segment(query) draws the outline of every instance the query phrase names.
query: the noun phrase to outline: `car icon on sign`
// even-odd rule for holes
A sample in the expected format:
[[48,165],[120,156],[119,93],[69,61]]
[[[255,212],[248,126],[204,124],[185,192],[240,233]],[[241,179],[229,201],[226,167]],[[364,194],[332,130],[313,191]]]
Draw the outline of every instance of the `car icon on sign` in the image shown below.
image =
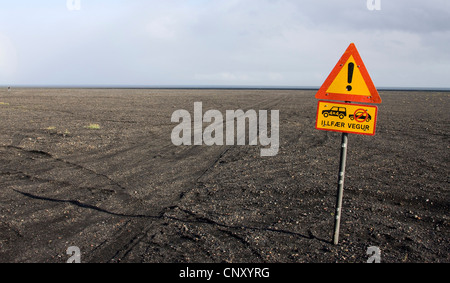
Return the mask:
[[[369,122],[371,119],[371,115],[366,112],[365,112],[361,110],[355,113],[358,118],[358,120],[363,120],[363,118],[365,122]],[[355,116],[355,115],[353,114],[349,115],[349,117],[352,121],[353,120],[355,119]],[[366,116],[367,113],[367,118]]]
[[328,110],[323,110],[322,113],[325,118],[326,118],[329,116],[336,116],[342,119],[347,116],[347,112],[345,107],[339,107],[335,106]]

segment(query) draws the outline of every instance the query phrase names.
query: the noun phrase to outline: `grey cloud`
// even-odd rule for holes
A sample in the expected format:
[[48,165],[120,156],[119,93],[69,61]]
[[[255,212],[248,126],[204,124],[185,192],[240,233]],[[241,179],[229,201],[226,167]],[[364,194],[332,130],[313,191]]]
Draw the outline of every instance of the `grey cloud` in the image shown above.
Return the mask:
[[446,0],[431,0],[427,1],[419,0],[380,0],[381,4],[381,11],[369,11],[367,8],[367,1],[363,0],[343,0],[337,1],[329,0],[307,1],[294,1],[297,11],[307,18],[310,28],[323,28],[357,30],[387,30],[391,31],[395,30],[413,32],[424,32],[446,31],[450,30],[450,25],[448,20],[450,15],[450,1]]
[[[450,31],[448,21],[450,0],[419,1],[415,0],[381,0],[381,11],[368,11],[366,0],[242,0],[186,1],[182,0],[162,1],[119,1],[111,5],[82,1],[82,11],[72,13],[60,8],[52,10],[52,4],[36,15],[31,7],[14,10],[15,16],[0,11],[0,28],[0,38],[9,38],[8,50],[15,48],[18,60],[16,76],[19,83],[92,84],[196,84],[309,85],[319,86],[350,42],[356,43],[375,81],[383,86],[407,86],[432,82],[437,86],[449,86],[445,74],[450,72],[450,56],[447,50],[450,45]],[[420,81],[424,74],[434,79]],[[11,78],[10,74],[4,74],[0,81],[6,77]],[[401,70],[401,76],[396,75]]]

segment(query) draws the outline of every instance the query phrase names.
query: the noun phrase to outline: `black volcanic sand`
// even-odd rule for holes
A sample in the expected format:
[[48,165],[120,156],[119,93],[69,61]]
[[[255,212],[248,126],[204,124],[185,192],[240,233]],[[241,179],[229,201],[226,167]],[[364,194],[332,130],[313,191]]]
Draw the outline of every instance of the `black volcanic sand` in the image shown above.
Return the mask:
[[[314,126],[317,103],[313,91],[285,90],[198,90],[30,89],[3,89],[0,95],[0,262],[65,262],[70,257],[66,253],[68,246],[80,247],[82,262],[184,262],[217,263],[366,262],[368,246],[380,247],[382,262],[450,262],[449,227],[450,216],[449,173],[450,94],[435,92],[380,92],[383,102],[380,106],[376,136],[350,135],[340,237],[338,246],[331,244],[333,229],[341,134],[316,130]],[[177,123],[170,123],[174,110],[185,109],[192,114],[195,101],[203,102],[203,110],[216,109],[225,114],[225,110],[280,110],[280,150],[276,157],[260,157],[261,146],[173,146],[170,134]],[[91,124],[99,124],[99,129],[86,128]]]

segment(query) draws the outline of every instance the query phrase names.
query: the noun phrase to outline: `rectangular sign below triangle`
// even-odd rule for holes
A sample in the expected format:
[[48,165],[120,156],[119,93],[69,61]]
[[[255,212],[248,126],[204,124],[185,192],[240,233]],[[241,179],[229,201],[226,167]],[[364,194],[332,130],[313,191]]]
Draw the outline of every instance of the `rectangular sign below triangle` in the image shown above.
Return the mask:
[[315,96],[318,99],[334,100],[354,102],[381,103],[382,101],[375,86],[374,85],[354,43],[352,42],[336,65]]
[[378,109],[377,106],[348,103],[324,101],[319,101],[318,103],[316,121],[316,129],[321,130],[338,132],[372,136],[375,135]]

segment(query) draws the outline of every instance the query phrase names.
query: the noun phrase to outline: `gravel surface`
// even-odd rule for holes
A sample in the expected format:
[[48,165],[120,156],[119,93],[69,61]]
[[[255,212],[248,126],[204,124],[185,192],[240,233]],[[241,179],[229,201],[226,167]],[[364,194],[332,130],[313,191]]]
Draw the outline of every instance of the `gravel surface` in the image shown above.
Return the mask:
[[[236,263],[351,262],[367,262],[367,248],[374,246],[381,250],[381,262],[450,262],[449,229],[450,194],[449,175],[450,93],[380,91],[381,99],[376,136],[350,135],[339,246],[332,243],[341,134],[316,130],[314,126],[317,104],[314,91],[296,90],[140,89],[15,89],[8,91],[0,90],[0,262],[66,262],[68,246],[79,246],[82,262]],[[171,141],[171,132],[177,124],[170,121],[174,110],[185,109],[193,115],[194,102],[203,102],[203,110],[277,110],[280,114],[280,149],[275,157],[261,157],[260,150],[263,146],[174,146]]]

